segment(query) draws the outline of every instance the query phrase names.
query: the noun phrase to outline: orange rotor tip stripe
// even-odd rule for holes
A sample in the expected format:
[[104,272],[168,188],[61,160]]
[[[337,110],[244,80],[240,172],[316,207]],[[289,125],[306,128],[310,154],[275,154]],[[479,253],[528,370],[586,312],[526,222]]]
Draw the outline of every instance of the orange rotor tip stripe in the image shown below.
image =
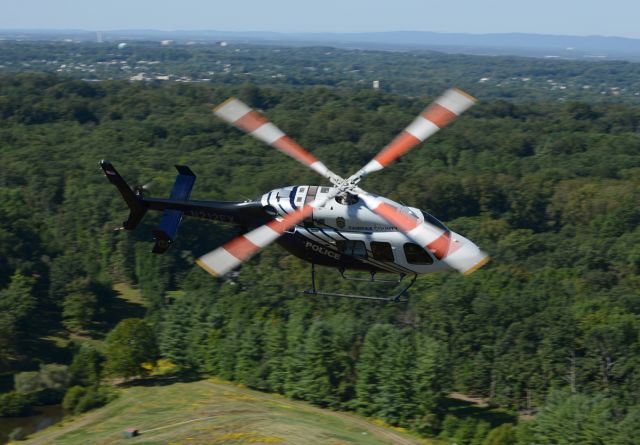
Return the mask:
[[448,109],[442,106],[437,103],[433,103],[432,105],[428,107],[422,115],[426,119],[435,124],[438,128],[442,128],[457,117],[455,113]]
[[396,159],[408,151],[422,141],[406,131],[403,131],[384,149],[373,159],[385,167],[391,163]]
[[447,256],[449,252],[451,242],[451,238],[447,232],[444,232],[442,235],[430,243],[426,246],[436,257],[436,258],[440,260]]
[[275,141],[272,145],[281,151],[307,165],[310,165],[318,161],[316,157],[302,147],[292,139],[286,135],[281,138]]
[[255,244],[243,235],[242,235],[232,240],[222,247],[230,254],[236,258],[242,261],[250,257],[258,251],[260,250],[260,247]]
[[252,110],[244,115],[234,122],[234,125],[238,127],[243,129],[246,133],[251,133],[263,125],[269,122],[265,117],[256,112]]
[[408,215],[401,213],[398,209],[391,205],[381,202],[377,207],[372,210],[380,215],[384,218],[396,225],[404,232],[408,232],[415,228],[419,222]]

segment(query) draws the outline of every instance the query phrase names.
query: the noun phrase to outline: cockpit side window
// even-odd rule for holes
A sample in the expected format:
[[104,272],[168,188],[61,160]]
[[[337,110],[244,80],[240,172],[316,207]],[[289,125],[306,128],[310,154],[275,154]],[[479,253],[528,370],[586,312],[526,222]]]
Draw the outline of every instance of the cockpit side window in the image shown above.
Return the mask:
[[432,224],[446,232],[450,232],[450,229],[443,223],[435,217],[427,212],[421,210],[423,216],[425,221]]
[[433,259],[425,249],[416,244],[412,243],[406,243],[403,247],[404,252],[408,263],[412,264],[423,265],[428,265],[433,264]]

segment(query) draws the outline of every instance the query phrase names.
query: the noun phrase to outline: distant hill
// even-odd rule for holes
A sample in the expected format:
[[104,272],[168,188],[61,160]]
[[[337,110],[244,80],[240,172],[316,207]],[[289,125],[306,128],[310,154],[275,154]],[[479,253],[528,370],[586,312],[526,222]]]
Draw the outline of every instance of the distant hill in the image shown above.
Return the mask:
[[[159,40],[170,39],[181,43],[192,42],[208,42],[226,40],[235,42],[298,45],[328,45],[345,48],[400,50],[412,50],[429,49],[452,53],[496,55],[515,55],[575,59],[615,59],[640,61],[640,39],[599,36],[567,36],[518,33],[488,34],[442,33],[417,31],[356,33],[288,33],[266,32],[241,32],[206,30],[181,30],[171,31],[149,30],[108,30],[101,33],[103,41],[124,40]],[[49,40],[68,40],[97,41],[97,32],[82,30],[0,30],[0,39]]]
[[[434,444],[442,442],[418,439],[401,431],[372,422],[356,415],[320,409],[303,402],[292,401],[281,396],[266,394],[211,380],[155,386],[136,386],[123,390],[117,400],[104,407],[42,431],[21,444],[56,444],[65,445],[84,444],[143,443],[147,445],[158,444],[229,444],[233,443],[324,444],[349,444],[380,445],[392,443],[401,445]],[[141,432],[139,439],[123,439],[122,432],[128,428],[135,428]]]

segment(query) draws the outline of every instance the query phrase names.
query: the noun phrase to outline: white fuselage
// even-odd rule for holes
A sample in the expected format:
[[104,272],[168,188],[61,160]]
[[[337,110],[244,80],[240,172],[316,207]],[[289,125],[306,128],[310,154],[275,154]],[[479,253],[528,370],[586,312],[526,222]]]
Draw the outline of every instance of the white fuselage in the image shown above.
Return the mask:
[[[345,200],[338,197],[330,199],[322,208],[314,210],[312,216],[293,228],[289,232],[301,247],[295,253],[302,258],[314,262],[314,257],[321,265],[324,258],[327,262],[346,263],[346,268],[375,269],[404,274],[427,273],[451,269],[446,262],[438,260],[434,255],[420,247],[400,231],[368,208],[362,200],[352,195],[350,200]],[[262,196],[261,200],[262,206],[270,206],[273,214],[281,217],[300,208],[316,199],[332,192],[332,188],[327,186],[309,186],[303,185],[276,189]],[[424,223],[426,214],[430,224],[435,224],[443,230],[449,231],[444,225],[431,216],[416,208],[405,206],[385,198],[378,197],[403,212],[409,213]],[[452,242],[462,245],[471,242],[451,231]]]

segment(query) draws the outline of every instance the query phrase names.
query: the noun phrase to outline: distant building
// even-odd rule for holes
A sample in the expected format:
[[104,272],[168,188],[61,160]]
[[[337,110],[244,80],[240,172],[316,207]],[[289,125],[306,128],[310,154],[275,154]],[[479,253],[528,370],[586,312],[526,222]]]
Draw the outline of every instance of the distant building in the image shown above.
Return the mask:
[[159,43],[164,46],[169,46],[174,44],[176,42],[173,40],[163,40]]
[[123,49],[127,47],[127,43],[119,43],[117,47],[119,48],[117,49]]
[[374,80],[372,83],[372,85],[373,89],[378,90],[379,90],[380,86],[380,81],[378,80]]
[[103,43],[103,36],[101,31],[97,31],[96,34],[96,39],[97,43]]

